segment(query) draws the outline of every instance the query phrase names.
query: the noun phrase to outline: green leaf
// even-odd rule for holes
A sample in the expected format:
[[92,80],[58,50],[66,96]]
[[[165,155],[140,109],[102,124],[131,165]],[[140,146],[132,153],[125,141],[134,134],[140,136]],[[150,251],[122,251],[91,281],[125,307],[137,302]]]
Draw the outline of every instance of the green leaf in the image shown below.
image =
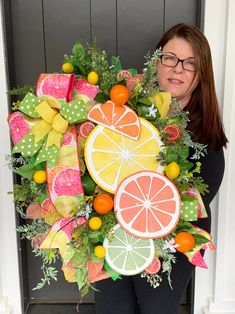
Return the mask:
[[95,98],[94,100],[98,103],[104,103],[109,100],[109,97],[103,93],[98,93]]
[[15,172],[21,176],[28,179],[32,179],[33,178],[34,170],[35,172],[34,168],[35,169],[34,165],[30,164],[26,164],[18,168]]
[[132,77],[136,76],[138,72],[137,71],[136,69],[132,68],[128,69],[128,70],[130,73]]
[[181,147],[177,147],[177,150],[182,160],[183,159],[187,159],[189,155],[189,147],[187,146],[179,146]]
[[75,270],[75,275],[76,281],[78,285],[80,291],[83,287],[84,287],[87,282],[87,270],[85,266],[81,266]]
[[195,239],[196,246],[199,246],[208,242],[210,241],[205,237],[199,234],[193,234],[193,235]]
[[75,44],[72,49],[72,54],[76,56],[77,59],[81,61],[82,60],[84,59],[85,55],[85,50],[81,43],[79,42],[75,43]]
[[112,56],[111,59],[111,65],[113,65],[113,69],[112,70],[113,73],[117,73],[121,71],[122,69],[122,65],[120,60],[119,57]]
[[189,170],[195,165],[193,163],[186,160],[182,161],[184,162],[180,162],[180,167],[182,172],[183,171]]
[[138,99],[138,102],[145,105],[150,106],[152,105],[152,102],[147,98],[142,98]]

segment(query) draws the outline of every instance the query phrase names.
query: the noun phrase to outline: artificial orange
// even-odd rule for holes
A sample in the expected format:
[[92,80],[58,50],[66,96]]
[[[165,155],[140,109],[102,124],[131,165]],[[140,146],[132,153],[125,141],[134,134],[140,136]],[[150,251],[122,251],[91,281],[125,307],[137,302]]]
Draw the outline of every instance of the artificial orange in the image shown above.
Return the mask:
[[101,214],[105,214],[112,210],[114,203],[113,199],[110,195],[106,194],[100,194],[96,196],[93,201],[93,207],[97,213]]
[[130,95],[129,92],[128,88],[125,86],[120,84],[116,84],[118,85],[113,86],[110,91],[110,97],[111,101],[112,101],[117,105],[124,105],[127,101],[128,100]]
[[195,243],[195,239],[194,239],[193,235],[187,232],[179,232],[175,237],[175,242],[178,246],[175,248],[180,252],[187,252],[193,249]]

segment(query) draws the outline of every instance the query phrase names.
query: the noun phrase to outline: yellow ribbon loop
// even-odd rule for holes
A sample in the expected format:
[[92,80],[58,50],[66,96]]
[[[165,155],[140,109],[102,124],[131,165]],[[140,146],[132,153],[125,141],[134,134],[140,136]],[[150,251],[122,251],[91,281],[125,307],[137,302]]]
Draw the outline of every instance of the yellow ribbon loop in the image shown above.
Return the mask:
[[35,143],[39,142],[42,138],[48,134],[47,142],[46,143],[46,147],[49,147],[53,145],[53,144],[60,148],[62,136],[66,131],[68,126],[68,121],[62,117],[60,113],[59,114],[57,110],[51,108],[47,101],[42,101],[39,105],[35,107],[36,110],[39,114],[42,119],[31,129],[30,133],[34,135],[35,137]]
[[47,123],[52,124],[53,120],[58,113],[56,110],[51,108],[47,102],[48,101],[42,101],[40,104],[35,107],[35,109],[41,117],[41,118],[47,122]]
[[33,134],[35,137],[35,143],[37,143],[45,136],[49,133],[52,128],[52,125],[49,124],[43,120],[41,120],[31,129],[30,134]]
[[59,132],[54,129],[53,129],[49,132],[46,144],[46,147],[49,147],[54,144],[55,145],[58,147],[60,147],[61,143],[62,133]]

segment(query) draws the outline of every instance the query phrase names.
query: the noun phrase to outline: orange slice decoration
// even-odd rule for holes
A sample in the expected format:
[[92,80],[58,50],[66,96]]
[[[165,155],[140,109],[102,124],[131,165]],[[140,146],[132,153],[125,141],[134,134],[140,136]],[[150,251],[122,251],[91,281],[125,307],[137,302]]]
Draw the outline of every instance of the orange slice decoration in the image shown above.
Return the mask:
[[140,131],[140,122],[137,114],[131,109],[125,105],[120,105],[116,106],[112,101],[107,101],[106,103],[94,105],[88,112],[88,119],[96,123],[106,127],[135,140],[139,139]]
[[116,192],[114,205],[116,217],[120,225],[129,233],[134,236],[142,238],[160,238],[170,233],[175,227],[179,220],[181,205],[180,196],[176,187],[171,181],[163,175],[153,171],[142,171],[129,176],[123,180]]

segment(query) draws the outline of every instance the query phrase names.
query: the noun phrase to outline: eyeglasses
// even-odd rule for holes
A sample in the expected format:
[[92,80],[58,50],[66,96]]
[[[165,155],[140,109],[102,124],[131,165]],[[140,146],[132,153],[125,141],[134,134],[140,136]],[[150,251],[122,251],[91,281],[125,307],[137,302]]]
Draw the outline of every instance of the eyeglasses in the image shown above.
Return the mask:
[[191,58],[185,59],[180,59],[177,57],[172,55],[162,54],[160,57],[160,58],[162,65],[170,67],[176,67],[179,62],[183,63],[182,64],[183,69],[189,71],[196,71],[197,69],[195,62],[195,60]]

